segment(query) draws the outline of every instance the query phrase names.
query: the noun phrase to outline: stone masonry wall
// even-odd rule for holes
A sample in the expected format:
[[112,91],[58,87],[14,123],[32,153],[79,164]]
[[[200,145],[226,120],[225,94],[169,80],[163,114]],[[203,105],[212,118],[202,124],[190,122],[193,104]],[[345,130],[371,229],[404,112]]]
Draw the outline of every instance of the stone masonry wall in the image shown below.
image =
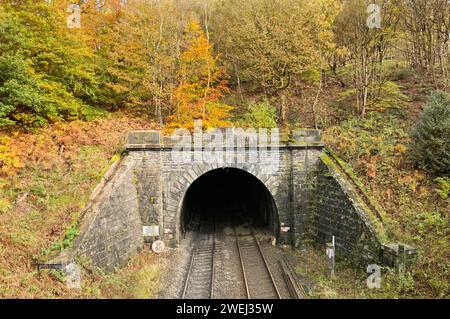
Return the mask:
[[299,246],[302,240],[307,239],[309,235],[308,222],[308,213],[310,208],[308,205],[309,200],[314,196],[314,190],[311,189],[309,177],[311,172],[315,170],[318,164],[322,150],[318,149],[311,149],[303,150],[295,149],[291,151],[292,153],[291,183],[292,201],[292,216],[294,220],[294,234],[292,240],[292,244]]
[[125,158],[118,166],[111,179],[107,182],[99,195],[94,199],[90,207],[86,212],[81,226],[80,233],[74,244],[73,257],[80,255],[88,256],[93,264],[104,269],[111,270],[125,262],[143,247],[142,228],[142,223],[139,211],[138,199],[133,172],[133,167],[134,163],[129,158]]
[[320,158],[315,171],[311,172],[309,179],[310,194],[308,200],[308,214],[304,215],[305,225],[308,230],[307,236],[313,239],[314,242],[324,244],[331,241],[333,236],[335,236],[336,249],[339,255],[354,258],[356,262],[365,261],[378,261],[380,252],[380,245],[364,205],[358,197],[355,191],[342,174],[341,174],[321,159]]

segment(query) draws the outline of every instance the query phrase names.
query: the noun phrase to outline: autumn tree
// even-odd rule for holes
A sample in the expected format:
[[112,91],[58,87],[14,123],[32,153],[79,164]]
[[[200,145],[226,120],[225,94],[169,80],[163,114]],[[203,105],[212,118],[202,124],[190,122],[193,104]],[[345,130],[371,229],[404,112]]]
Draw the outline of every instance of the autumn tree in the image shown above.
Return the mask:
[[94,51],[83,40],[82,36],[76,32],[69,32],[66,26],[65,14],[59,10],[57,4],[53,3],[30,1],[23,1],[19,3],[12,1],[1,4],[4,9],[0,13],[0,126],[19,124],[25,127],[32,127],[41,126],[50,121],[61,120],[68,120],[86,117],[93,109],[88,105],[94,103],[98,87],[98,79],[95,72],[95,58]]
[[[347,62],[350,62],[351,81],[352,83],[351,88],[344,92],[345,95],[355,96],[357,112],[361,117],[364,117],[369,106],[376,102],[379,94],[382,90],[397,89],[390,83],[385,83],[386,79],[381,76],[382,72],[382,65],[387,55],[392,52],[392,48],[394,41],[397,37],[396,27],[398,23],[399,17],[396,11],[397,5],[393,0],[384,0],[379,3],[379,12],[367,10],[372,1],[350,0],[345,2],[342,12],[337,18],[334,26],[337,48],[347,56]],[[370,13],[375,15],[380,13],[380,25],[369,25]]]
[[243,83],[249,83],[248,87],[253,91],[261,90],[269,97],[277,97],[281,123],[286,121],[287,106],[285,99],[285,92],[295,80],[311,77],[311,73],[316,73],[316,79],[323,62],[320,52],[324,53],[331,45],[333,35],[331,31],[332,21],[335,15],[334,1],[321,1],[283,0],[279,1],[265,0],[251,0],[245,1],[231,0],[220,2],[213,17],[214,25],[214,34],[213,38],[218,44],[230,68],[234,72],[238,87]]
[[443,86],[444,88],[450,85],[449,81],[450,75],[449,71],[450,55],[450,3],[446,0],[416,0],[412,1],[403,1],[399,6],[401,10],[401,22],[403,30],[404,40],[406,44],[406,58],[410,61],[411,65],[414,69],[424,71],[430,75],[436,87]]
[[174,95],[176,103],[176,109],[173,115],[169,116],[168,128],[176,128],[180,127],[192,129],[195,119],[201,119],[205,128],[223,126],[227,126],[231,124],[228,120],[232,107],[219,101],[228,90],[226,77],[223,71],[217,64],[217,59],[213,54],[213,47],[206,37],[197,20],[194,19],[189,22],[187,27],[186,27],[179,67],[177,73],[178,85],[174,91]]
[[175,74],[179,53],[179,44],[183,28],[179,26],[178,18],[182,19],[171,1],[156,2],[147,0],[131,2],[122,8],[117,23],[112,23],[103,35],[103,45],[99,53],[105,66],[102,76],[105,80],[105,91],[107,95],[105,99],[112,108],[117,108],[125,106],[138,107],[155,116],[162,125],[163,115],[169,113],[173,99],[172,92],[175,86]]

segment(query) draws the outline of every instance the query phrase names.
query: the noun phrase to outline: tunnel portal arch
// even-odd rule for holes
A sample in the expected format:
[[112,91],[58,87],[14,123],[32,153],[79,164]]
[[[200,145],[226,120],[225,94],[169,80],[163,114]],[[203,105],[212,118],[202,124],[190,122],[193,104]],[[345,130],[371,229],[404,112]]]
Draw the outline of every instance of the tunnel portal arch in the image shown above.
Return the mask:
[[[177,242],[179,242],[187,230],[199,221],[194,218],[206,218],[205,213],[210,213],[218,217],[217,214],[227,214],[236,225],[246,222],[253,221],[252,226],[262,227],[271,232],[274,237],[278,239],[280,226],[280,221],[277,204],[274,196],[268,185],[264,181],[265,179],[257,176],[251,171],[241,168],[224,166],[222,167],[210,169],[200,174],[185,186],[179,201],[177,210],[176,219],[177,223],[176,228],[176,233]],[[205,211],[218,200],[215,207],[220,210],[219,212]],[[206,190],[206,193],[201,193]]]

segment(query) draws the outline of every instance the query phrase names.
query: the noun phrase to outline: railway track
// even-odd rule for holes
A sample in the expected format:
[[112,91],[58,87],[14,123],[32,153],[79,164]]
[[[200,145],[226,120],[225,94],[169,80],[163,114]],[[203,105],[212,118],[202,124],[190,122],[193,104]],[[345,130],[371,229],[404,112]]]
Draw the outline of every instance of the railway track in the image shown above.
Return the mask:
[[290,265],[284,260],[280,260],[279,263],[281,268],[282,274],[290,294],[293,299],[308,299],[308,295],[303,285],[299,283],[297,279],[295,277],[294,271]]
[[[281,261],[279,264],[280,268],[280,273],[272,273],[268,263],[258,240],[253,231],[243,234],[238,234],[235,227],[232,227],[234,234],[236,246],[235,254],[237,253],[236,261],[239,260],[240,267],[236,269],[235,276],[236,280],[243,282],[241,289],[245,286],[245,296],[249,299],[275,299],[288,298],[301,299],[306,298],[306,294],[303,289],[295,279],[292,271],[287,264]],[[182,293],[182,299],[214,299],[214,286],[215,280],[222,280],[220,275],[215,279],[215,263],[218,263],[220,270],[221,260],[221,242],[216,243],[216,221],[200,224],[199,228],[195,234],[195,245],[192,251]],[[220,296],[220,287],[218,292]]]
[[196,243],[192,253],[182,295],[182,299],[212,299],[214,296],[214,273],[215,251],[216,247],[215,238],[214,222],[208,225],[201,227]]
[[276,283],[268,265],[256,236],[252,233],[251,235],[238,235],[235,229],[236,242],[238,249],[245,286],[246,290],[247,298],[252,299],[282,299]]

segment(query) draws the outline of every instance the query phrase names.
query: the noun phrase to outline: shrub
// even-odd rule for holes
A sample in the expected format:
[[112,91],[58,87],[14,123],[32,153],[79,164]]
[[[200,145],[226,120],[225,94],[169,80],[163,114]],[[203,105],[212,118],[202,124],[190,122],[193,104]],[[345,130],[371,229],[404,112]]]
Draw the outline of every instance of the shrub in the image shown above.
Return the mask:
[[438,185],[438,186],[436,189],[436,191],[441,198],[445,200],[446,199],[449,197],[450,189],[450,178],[444,177],[438,177],[440,178],[436,178],[435,181]]
[[[24,166],[24,165],[21,159],[21,153],[19,149],[14,145],[14,140],[6,136],[0,136],[0,177],[13,175],[16,171]],[[2,185],[0,184],[0,190]]]
[[450,133],[450,97],[444,92],[437,91],[433,93],[426,104],[417,124],[411,133],[411,156],[414,162],[419,166],[438,176],[448,176],[450,173],[450,145],[449,141]]
[[277,111],[275,107],[271,105],[268,100],[265,100],[261,102],[254,102],[249,105],[247,111],[243,116],[242,125],[255,128],[273,128],[277,127]]

